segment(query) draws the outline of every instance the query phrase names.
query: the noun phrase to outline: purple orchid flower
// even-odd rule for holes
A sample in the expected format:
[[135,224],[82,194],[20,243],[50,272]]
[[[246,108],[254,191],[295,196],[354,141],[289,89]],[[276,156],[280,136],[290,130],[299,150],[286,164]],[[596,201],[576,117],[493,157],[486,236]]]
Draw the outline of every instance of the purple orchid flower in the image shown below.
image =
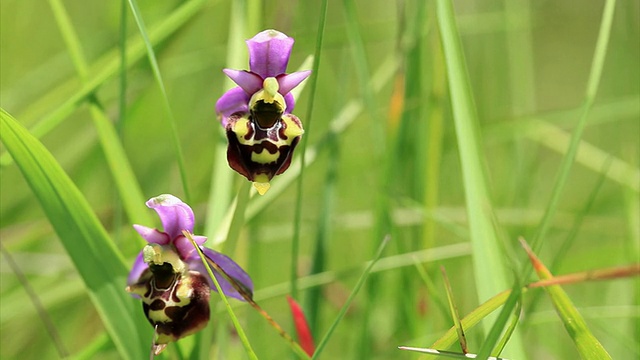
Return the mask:
[[246,41],[249,51],[250,71],[224,69],[223,72],[239,86],[228,91],[219,98],[216,104],[216,112],[227,133],[229,142],[227,157],[230,167],[251,181],[262,195],[267,190],[269,182],[274,176],[282,173],[289,167],[292,154],[304,131],[300,120],[291,113],[296,102],[290,91],[310,75],[310,71],[303,71],[285,74],[294,39],[276,30],[266,30]]
[[[194,226],[194,214],[190,207],[175,196],[166,194],[152,198],[145,204],[157,212],[163,225],[164,232],[141,225],[134,225],[134,229],[149,243],[137,257],[129,274],[127,291],[142,299],[144,312],[151,324],[156,328],[157,338],[154,347],[154,352],[159,353],[167,343],[199,331],[206,325],[209,319],[209,295],[211,289],[216,290],[215,286],[191,241],[184,236],[183,231],[192,233]],[[202,246],[208,238],[203,236],[191,235],[208,260],[217,264],[236,284],[235,288],[223,275],[214,271],[214,275],[218,281],[225,295],[241,300],[245,300],[244,296],[251,296],[253,291],[253,282],[243,269],[227,256]],[[240,288],[244,295],[239,292],[236,287]]]

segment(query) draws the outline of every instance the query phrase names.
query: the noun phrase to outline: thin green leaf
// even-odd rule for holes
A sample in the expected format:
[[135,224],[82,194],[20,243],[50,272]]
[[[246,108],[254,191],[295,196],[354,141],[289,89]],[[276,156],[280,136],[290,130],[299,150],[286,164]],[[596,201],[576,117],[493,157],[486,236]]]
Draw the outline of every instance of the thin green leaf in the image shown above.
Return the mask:
[[123,258],[109,238],[107,233],[83,196],[53,157],[41,143],[2,109],[0,115],[0,138],[15,161],[50,221],[64,247],[82,278],[92,301],[122,358],[135,360],[143,358],[150,342],[144,334],[152,336],[135,301],[124,290],[128,270]]
[[512,314],[511,321],[505,330],[504,333],[492,352],[491,355],[494,356],[499,356],[502,352],[511,338],[512,335],[516,328],[519,323],[522,305],[522,302],[517,302],[516,308]]
[[296,204],[294,212],[294,231],[292,239],[291,248],[290,283],[291,290],[289,295],[294,298],[298,298],[297,279],[299,248],[302,211],[303,197],[302,193],[306,158],[307,145],[312,123],[311,121],[317,86],[324,33],[328,4],[328,0],[323,0],[320,10],[320,16],[318,25],[311,77],[309,81],[310,93],[310,99],[306,117],[304,120],[305,134],[302,139],[300,146],[301,155],[300,164],[300,173],[297,179],[296,196]]
[[[483,301],[502,290],[509,287],[505,259],[501,251],[501,243],[494,225],[495,220],[485,172],[485,160],[480,137],[479,123],[461,44],[457,29],[453,6],[451,0],[437,0],[437,14],[444,52],[459,152],[460,156],[473,253],[473,265],[479,301]],[[517,332],[513,340],[514,358],[526,358]],[[495,335],[494,344],[499,334]]]
[[[590,331],[586,323],[582,317],[560,285],[545,286],[545,290],[549,296],[570,337],[571,337],[578,350],[582,359],[610,359],[611,357],[600,343]],[[535,254],[524,240],[520,239],[521,245],[525,248],[533,266],[540,279],[545,280],[551,280],[553,276]]]
[[187,173],[184,161],[183,151],[180,142],[178,130],[174,116],[168,98],[152,44],[149,37],[141,14],[138,8],[136,0],[128,0],[135,20],[145,45],[148,58],[153,71],[154,77],[162,95],[163,103],[166,113],[169,126],[170,136],[178,165],[183,187],[186,203],[190,202],[190,197]]
[[196,250],[203,264],[207,270],[209,276],[213,281],[217,291],[227,310],[229,315],[248,356],[252,359],[258,359],[249,342],[230,304],[210,266],[210,265],[202,251],[195,241],[190,233],[186,231],[183,231],[184,236],[188,238]]
[[382,242],[374,258],[369,263],[360,277],[354,288],[334,321],[318,345],[312,359],[318,359],[332,335],[335,329],[345,315],[353,300],[357,295],[360,289],[367,279],[373,267],[380,258],[384,249],[390,240],[388,235]]
[[453,295],[452,289],[447,275],[444,267],[442,265],[441,270],[445,286],[450,313],[455,327],[461,349],[464,354],[468,353],[468,349],[464,329],[461,323],[457,308]]

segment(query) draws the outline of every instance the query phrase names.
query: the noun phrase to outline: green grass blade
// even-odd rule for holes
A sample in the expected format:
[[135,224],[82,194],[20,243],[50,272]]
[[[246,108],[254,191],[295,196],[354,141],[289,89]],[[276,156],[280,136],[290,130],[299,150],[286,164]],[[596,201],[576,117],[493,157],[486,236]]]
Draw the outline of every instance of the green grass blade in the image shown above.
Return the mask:
[[258,359],[249,342],[231,306],[218,281],[204,255],[202,251],[193,238],[187,231],[183,231],[183,233],[190,241],[196,250],[203,264],[207,270],[209,277],[212,279],[216,289],[226,309],[239,336],[247,354],[250,359]]
[[468,353],[468,350],[466,338],[463,327],[461,323],[458,311],[453,294],[450,282],[446,273],[444,266],[442,266],[441,271],[445,285],[445,289],[447,297],[447,301],[449,306],[450,315],[454,324],[458,338],[459,344],[463,353]]
[[[140,186],[135,176],[117,133],[116,129],[98,104],[96,99],[92,97],[90,107],[90,111],[111,173],[119,193],[118,198],[123,204],[130,221],[137,224],[154,223],[144,204],[146,200],[142,193]],[[77,72],[83,83],[87,83],[87,64],[77,35],[61,0],[49,0],[50,4]],[[141,245],[145,241],[138,238]]]
[[146,324],[135,300],[124,291],[128,270],[124,260],[109,238],[107,233],[83,196],[46,148],[3,109],[0,114],[0,138],[20,169],[27,182],[36,196],[85,285],[92,301],[122,358],[134,360],[144,358],[152,333]]
[[[502,292],[488,300],[471,312],[461,320],[462,327],[468,331],[498,308],[505,303],[512,291],[508,290]],[[436,349],[446,349],[455,343],[458,338],[456,328],[452,327],[435,342],[429,347]]]
[[303,196],[302,192],[308,139],[310,135],[312,115],[318,79],[321,55],[328,4],[328,0],[323,0],[321,7],[316,38],[316,43],[313,60],[313,64],[311,76],[309,80],[310,96],[309,104],[304,122],[305,134],[300,145],[301,156],[300,163],[300,172],[297,179],[296,196],[296,203],[294,215],[294,233],[292,238],[291,253],[290,278],[290,285],[291,289],[290,296],[296,299],[298,298],[297,279],[299,248],[302,211]]
[[[569,335],[572,339],[582,359],[611,359],[611,357],[600,343],[590,331],[585,321],[571,301],[560,285],[545,286],[545,290],[549,296],[553,304]],[[526,243],[522,238],[521,243],[527,252],[535,270],[541,280],[553,279],[553,276]]]
[[[16,276],[27,294],[30,301],[37,312],[39,317],[56,348],[59,357],[63,359],[69,357],[69,352],[64,343],[57,328],[53,322],[51,317],[42,303],[39,292],[32,285],[10,253],[0,241],[0,252],[11,270]],[[23,301],[20,305],[24,305]]]
[[190,199],[187,171],[185,166],[183,153],[175,118],[172,111],[154,51],[152,43],[149,38],[142,16],[138,8],[136,0],[128,0],[132,12],[140,33],[142,35],[150,65],[151,65],[156,82],[162,94],[163,104],[167,115],[167,119],[169,124],[170,136],[178,165],[183,187],[186,202],[189,203]]
[[500,246],[498,236],[493,224],[492,207],[487,186],[486,176],[484,172],[484,153],[481,149],[479,126],[470,83],[468,77],[463,53],[456,27],[453,7],[450,0],[438,0],[438,20],[442,38],[457,138],[459,148],[472,244],[474,251],[474,266],[479,300],[485,300],[509,286],[505,273],[504,261],[499,250]]
[[[594,102],[604,63],[615,7],[615,0],[607,0],[603,13],[586,91],[580,118],[573,132],[569,146],[561,164],[558,175],[554,184],[551,197],[542,220],[531,242],[531,246],[534,252],[538,251],[555,214],[579,146],[581,137],[586,124],[587,117]],[[485,356],[489,354],[515,306],[521,289],[520,285],[515,283],[512,293],[491,330],[478,355]],[[522,270],[521,277],[526,279],[533,269],[528,262]]]
[[391,238],[387,236],[381,243],[375,256],[369,263],[360,277],[351,293],[334,321],[318,345],[313,355],[312,359],[317,359],[325,348],[335,329],[346,313],[351,303],[368,277],[377,261],[379,260],[386,246]]
[[[437,5],[438,22],[441,34],[452,104],[456,133],[460,156],[473,253],[473,265],[478,298],[483,301],[502,290],[509,287],[504,257],[500,250],[501,246],[494,224],[493,211],[485,174],[484,154],[480,140],[479,124],[461,45],[456,26],[453,6],[450,0],[438,0]],[[513,358],[525,358],[517,332],[513,342],[514,352]]]

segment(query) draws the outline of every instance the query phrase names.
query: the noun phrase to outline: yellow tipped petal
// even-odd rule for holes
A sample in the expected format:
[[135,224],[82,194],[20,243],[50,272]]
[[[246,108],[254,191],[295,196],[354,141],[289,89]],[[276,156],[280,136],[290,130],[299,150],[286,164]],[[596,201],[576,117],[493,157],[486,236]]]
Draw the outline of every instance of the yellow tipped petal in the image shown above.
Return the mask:
[[259,174],[255,176],[255,180],[252,185],[256,188],[257,192],[261,195],[263,195],[269,190],[270,186],[269,179],[267,175],[265,174]]
[[264,195],[269,189],[270,187],[270,183],[265,183],[253,182],[253,186],[255,187],[257,191],[260,195]]

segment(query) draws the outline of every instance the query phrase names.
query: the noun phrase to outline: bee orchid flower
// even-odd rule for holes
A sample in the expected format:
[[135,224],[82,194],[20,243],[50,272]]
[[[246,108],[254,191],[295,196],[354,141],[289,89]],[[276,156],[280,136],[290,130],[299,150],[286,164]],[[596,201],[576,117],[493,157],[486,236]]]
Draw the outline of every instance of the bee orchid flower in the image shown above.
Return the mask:
[[[210,291],[216,289],[196,249],[183,232],[192,233],[194,226],[194,214],[191,208],[175,196],[166,194],[152,198],[146,202],[147,206],[157,212],[163,225],[163,231],[140,225],[133,225],[135,229],[148,243],[137,257],[128,277],[128,285],[126,290],[136,297],[142,298],[144,314],[155,329],[154,353],[159,354],[168,343],[197,332],[206,326],[210,316],[209,301]],[[242,300],[253,293],[253,284],[250,277],[243,269],[227,256],[202,246],[208,238],[202,236],[190,235],[208,260],[217,264],[235,284],[231,284],[224,275],[214,272],[216,278],[226,296]]]
[[304,131],[301,122],[292,112],[296,101],[290,91],[297,86],[310,75],[311,71],[303,71],[285,74],[293,44],[294,39],[276,30],[265,30],[246,41],[249,51],[249,71],[226,69],[222,71],[238,85],[221,96],[216,103],[216,113],[226,131],[228,140],[227,159],[231,168],[253,182],[259,193],[263,194],[269,189],[269,181],[276,175],[283,173],[290,165],[292,154]]

